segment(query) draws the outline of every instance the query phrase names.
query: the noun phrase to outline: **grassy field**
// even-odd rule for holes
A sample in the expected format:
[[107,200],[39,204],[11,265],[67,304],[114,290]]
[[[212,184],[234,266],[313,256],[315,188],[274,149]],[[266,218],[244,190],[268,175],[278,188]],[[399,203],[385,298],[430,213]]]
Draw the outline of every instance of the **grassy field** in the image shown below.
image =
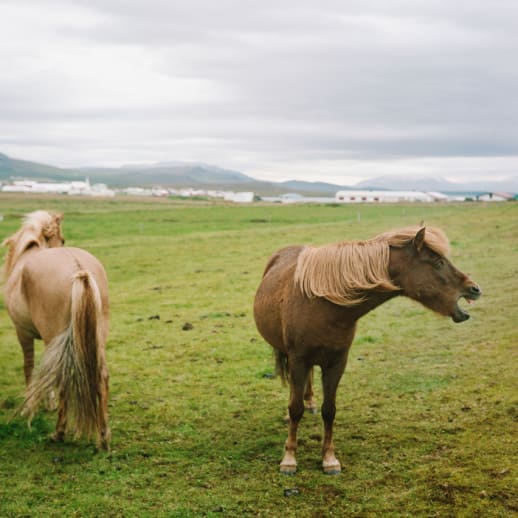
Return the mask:
[[[47,440],[56,416],[41,410],[29,431],[23,419],[10,419],[23,394],[22,354],[3,304],[0,315],[0,516],[164,516],[168,517],[225,516],[309,517],[330,516],[510,516],[517,513],[517,379],[518,207],[516,203],[429,205],[328,206],[230,205],[164,200],[37,198],[0,195],[0,239],[17,230],[22,214],[40,208],[63,211],[66,243],[92,251],[105,265],[110,279],[111,327],[107,355],[111,376],[110,418],[113,437],[111,454],[98,453],[84,441],[56,445]],[[271,379],[273,364],[271,349],[256,332],[252,314],[253,297],[269,254],[286,244],[320,243],[371,237],[382,231],[421,222],[443,228],[451,238],[453,263],[480,283],[485,295],[471,310],[472,319],[458,326],[406,299],[393,300],[362,319],[338,393],[335,443],[344,471],[336,477],[321,473],[320,443],[323,431],[320,416],[305,415],[299,430],[298,473],[292,477],[277,473],[287,429],[283,421],[288,395],[278,379]]]

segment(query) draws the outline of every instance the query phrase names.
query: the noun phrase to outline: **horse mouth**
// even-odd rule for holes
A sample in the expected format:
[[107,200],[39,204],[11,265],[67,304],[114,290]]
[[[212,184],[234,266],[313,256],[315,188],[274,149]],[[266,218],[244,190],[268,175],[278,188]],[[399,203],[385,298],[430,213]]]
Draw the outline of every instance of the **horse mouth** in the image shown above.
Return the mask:
[[[458,323],[464,322],[470,318],[470,314],[457,303],[452,316],[453,322]],[[459,300],[463,298],[468,304],[472,304],[480,297],[481,293],[480,291],[476,293],[469,292],[471,293],[460,295]]]

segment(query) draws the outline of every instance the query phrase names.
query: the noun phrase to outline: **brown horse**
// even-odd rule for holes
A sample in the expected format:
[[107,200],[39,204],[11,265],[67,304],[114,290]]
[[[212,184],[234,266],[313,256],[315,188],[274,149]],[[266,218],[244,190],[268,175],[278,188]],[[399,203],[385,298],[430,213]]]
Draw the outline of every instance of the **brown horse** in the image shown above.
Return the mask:
[[469,319],[469,314],[457,304],[461,297],[470,302],[482,295],[480,288],[448,260],[449,242],[440,229],[415,227],[382,234],[371,240],[359,242],[346,242],[318,247],[291,246],[280,250],[269,259],[255,298],[254,316],[259,332],[274,348],[278,373],[289,381],[290,390],[289,411],[289,429],[280,471],[289,474],[296,472],[297,429],[304,411],[304,398],[311,409],[315,407],[312,398],[312,369],[315,364],[321,367],[324,399],[321,409],[324,426],[324,434],[322,450],[324,472],[330,474],[341,472],[340,464],[335,456],[332,434],[336,408],[335,403],[337,388],[346,366],[348,352],[354,337],[358,319],[384,302],[399,295],[404,295],[443,315],[451,317],[455,323]]
[[[24,353],[24,370],[27,389],[22,411],[31,420],[42,398],[56,389],[59,399],[57,426],[52,438],[61,442],[72,423],[76,435],[98,436],[98,447],[109,449],[110,432],[108,426],[107,406],[108,392],[108,373],[105,360],[105,344],[108,332],[108,295],[106,274],[98,259],[80,248],[65,247],[61,231],[62,215],[38,210],[26,216],[20,230],[3,242],[8,247],[4,267],[5,286],[4,293],[7,310],[15,326],[18,339]],[[34,339],[43,339],[45,350],[39,367],[33,377],[34,359]]]

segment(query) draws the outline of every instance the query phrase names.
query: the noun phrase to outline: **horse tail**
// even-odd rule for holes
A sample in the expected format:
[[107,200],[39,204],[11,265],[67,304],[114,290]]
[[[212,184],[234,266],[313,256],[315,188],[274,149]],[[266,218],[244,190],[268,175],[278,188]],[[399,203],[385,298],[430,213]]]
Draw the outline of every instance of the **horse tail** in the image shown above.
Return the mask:
[[290,380],[289,379],[288,355],[278,350],[274,349],[275,363],[276,371],[276,375],[280,376],[283,385]]
[[102,314],[101,295],[97,284],[91,273],[85,270],[80,270],[72,277],[70,316],[70,321],[66,330],[51,341],[44,352],[40,365],[28,388],[26,397],[21,411],[28,416],[30,422],[36,411],[41,400],[50,391],[56,387],[60,405],[65,405],[67,417],[67,428],[75,428],[76,437],[84,435],[89,438],[96,434],[101,433],[99,416],[101,412],[100,404],[101,384],[105,365],[102,347],[103,340],[101,334]]

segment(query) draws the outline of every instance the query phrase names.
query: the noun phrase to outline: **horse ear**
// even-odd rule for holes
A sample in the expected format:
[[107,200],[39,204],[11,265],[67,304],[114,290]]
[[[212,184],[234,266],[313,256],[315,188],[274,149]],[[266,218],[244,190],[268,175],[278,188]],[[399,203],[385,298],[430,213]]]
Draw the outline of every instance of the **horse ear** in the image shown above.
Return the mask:
[[418,252],[421,252],[423,248],[425,240],[425,235],[426,227],[422,227],[416,234],[412,242]]
[[1,244],[1,246],[5,247],[6,246],[10,246],[13,242],[13,236],[6,238]]
[[54,213],[52,217],[53,221],[57,224],[60,225],[63,220],[64,216],[63,213]]

